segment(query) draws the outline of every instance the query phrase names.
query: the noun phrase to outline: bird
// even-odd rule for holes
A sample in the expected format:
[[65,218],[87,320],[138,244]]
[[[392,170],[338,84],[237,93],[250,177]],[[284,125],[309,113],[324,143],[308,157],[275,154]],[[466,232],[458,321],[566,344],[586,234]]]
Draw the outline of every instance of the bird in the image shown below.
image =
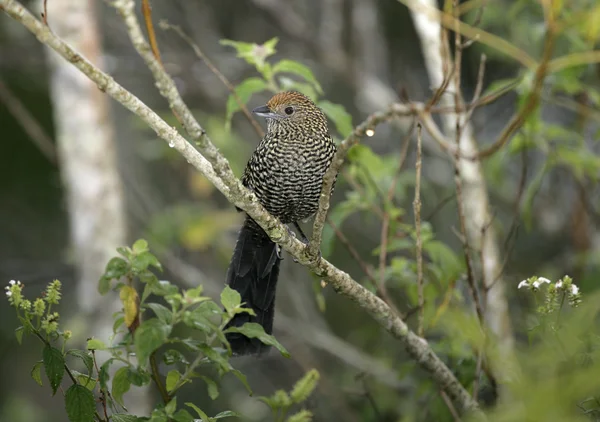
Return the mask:
[[[307,245],[308,241],[298,224],[314,215],[318,208],[324,176],[332,162],[336,149],[335,143],[329,133],[327,119],[322,110],[308,97],[294,90],[276,93],[265,105],[254,109],[253,114],[266,118],[267,126],[266,133],[248,161],[241,179],[243,185],[254,192],[262,206],[285,225],[292,224],[298,231],[300,239]],[[232,318],[225,328],[239,327],[248,322],[259,323],[267,334],[272,334],[276,289],[279,273],[281,257],[280,249],[251,217],[246,215],[237,240],[226,277],[226,284],[238,292],[245,307],[252,309],[255,315],[240,312]],[[256,338],[249,338],[238,332],[228,332],[226,336],[233,355],[262,355],[271,348]]]

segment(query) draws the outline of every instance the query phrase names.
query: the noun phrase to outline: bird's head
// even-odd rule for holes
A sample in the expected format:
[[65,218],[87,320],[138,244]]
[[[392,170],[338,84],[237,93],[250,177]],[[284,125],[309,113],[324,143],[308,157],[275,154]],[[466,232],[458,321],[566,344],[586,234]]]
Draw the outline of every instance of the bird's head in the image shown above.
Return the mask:
[[298,92],[282,92],[275,95],[263,106],[254,109],[252,113],[267,118],[268,132],[273,134],[291,131],[307,134],[328,134],[327,121],[323,112],[306,96]]

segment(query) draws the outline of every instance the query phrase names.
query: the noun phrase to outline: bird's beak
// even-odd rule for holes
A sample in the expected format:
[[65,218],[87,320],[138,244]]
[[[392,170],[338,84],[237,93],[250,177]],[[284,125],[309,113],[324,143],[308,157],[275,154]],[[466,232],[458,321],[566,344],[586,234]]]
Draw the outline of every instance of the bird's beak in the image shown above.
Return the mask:
[[253,113],[259,116],[267,118],[274,118],[276,117],[276,113],[274,113],[270,110],[268,106],[264,105],[256,108],[252,110],[252,114]]

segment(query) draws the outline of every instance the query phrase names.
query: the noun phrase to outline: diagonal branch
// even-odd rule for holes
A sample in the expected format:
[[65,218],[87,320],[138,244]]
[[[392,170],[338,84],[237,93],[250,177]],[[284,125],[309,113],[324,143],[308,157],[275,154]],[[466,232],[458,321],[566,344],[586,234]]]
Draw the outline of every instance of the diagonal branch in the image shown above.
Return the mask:
[[[481,419],[486,419],[477,403],[459,382],[451,371],[424,341],[411,331],[401,319],[395,316],[389,306],[354,280],[347,274],[323,259],[316,261],[307,259],[304,252],[304,245],[288,233],[285,227],[262,207],[253,193],[243,187],[231,170],[227,161],[218,151],[198,122],[193,117],[179,95],[172,80],[155,59],[149,46],[145,41],[134,13],[132,0],[118,0],[115,4],[125,21],[134,45],[153,73],[160,91],[168,100],[171,107],[181,118],[185,128],[196,140],[202,154],[182,137],[177,130],[170,126],[140,100],[58,38],[16,0],[0,0],[0,9],[27,28],[43,43],[50,47],[71,63],[94,82],[99,88],[138,116],[216,186],[230,202],[246,211],[268,233],[272,240],[278,243],[302,264],[324,279],[339,293],[354,301],[393,336],[401,342],[410,356],[430,375],[440,388],[445,391],[459,410],[463,412],[472,412]],[[349,146],[377,122],[383,120],[383,115],[389,115],[390,111],[377,115],[357,128],[351,137],[343,143],[338,152],[336,163],[338,168]],[[331,191],[332,174],[324,184],[330,183],[327,192]]]

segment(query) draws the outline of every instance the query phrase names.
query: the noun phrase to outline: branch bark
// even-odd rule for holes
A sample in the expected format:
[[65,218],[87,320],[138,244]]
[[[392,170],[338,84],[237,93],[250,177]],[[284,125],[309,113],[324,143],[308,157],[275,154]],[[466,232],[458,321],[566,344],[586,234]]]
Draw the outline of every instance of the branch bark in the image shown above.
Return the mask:
[[[202,154],[182,137],[177,130],[171,127],[140,100],[99,69],[93,65],[59,38],[15,0],[0,0],[0,9],[29,29],[43,43],[52,48],[91,79],[98,87],[139,117],[165,141],[183,155],[186,160],[209,179],[231,203],[245,210],[268,233],[272,240],[278,243],[302,264],[324,279],[339,293],[354,301],[391,334],[401,342],[410,356],[419,364],[448,395],[462,412],[470,412],[482,419],[486,419],[477,403],[458,381],[452,372],[433,351],[425,341],[412,332],[402,320],[394,315],[390,308],[380,299],[360,285],[347,274],[324,259],[312,260],[306,256],[304,245],[292,236],[278,220],[267,213],[253,193],[243,187],[231,170],[227,161],[218,151],[198,122],[197,123],[179,95],[172,80],[156,60],[142,34],[133,9],[133,0],[119,0],[113,3],[122,15],[136,49],[144,59],[155,77],[157,86],[173,110],[180,118],[187,131],[191,134]],[[342,151],[346,151],[350,145],[379,119],[384,121],[380,113],[357,128],[352,136],[343,142],[336,156],[335,165],[339,168],[343,159]],[[326,177],[324,185],[329,185],[325,192],[330,192],[334,177]],[[392,109],[386,115],[393,116]]]

